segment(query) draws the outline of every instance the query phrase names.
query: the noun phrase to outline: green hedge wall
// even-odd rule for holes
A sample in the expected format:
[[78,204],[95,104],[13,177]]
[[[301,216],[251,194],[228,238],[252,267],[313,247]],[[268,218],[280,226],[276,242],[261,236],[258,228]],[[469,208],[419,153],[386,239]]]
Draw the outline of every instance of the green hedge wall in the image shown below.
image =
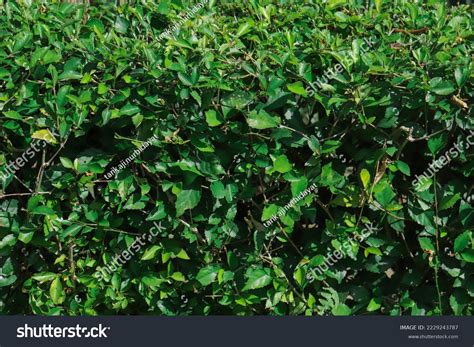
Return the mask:
[[137,314],[190,315],[224,314],[239,315],[472,315],[474,299],[473,120],[473,7],[447,7],[445,1],[406,1],[310,0],[186,1],[135,2],[134,6],[93,5],[1,0],[0,9],[0,142],[2,167],[0,205],[0,313],[60,315]]

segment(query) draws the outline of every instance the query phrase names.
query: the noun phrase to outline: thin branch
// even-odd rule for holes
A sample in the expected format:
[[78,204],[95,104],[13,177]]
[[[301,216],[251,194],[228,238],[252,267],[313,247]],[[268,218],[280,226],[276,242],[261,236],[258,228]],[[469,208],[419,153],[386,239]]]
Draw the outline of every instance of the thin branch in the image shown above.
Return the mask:
[[304,138],[309,139],[309,137],[305,134],[297,130],[287,126],[281,125],[278,127],[281,128],[288,129],[289,130],[297,133],[304,137]]
[[47,151],[43,150],[42,155],[42,161],[41,165],[39,169],[38,175],[36,181],[36,185],[35,192],[37,193],[39,190],[42,182],[45,166],[45,160],[46,152]]
[[33,192],[29,193],[20,193],[4,194],[0,193],[0,199],[8,197],[21,196],[27,196],[34,195],[39,194],[37,195],[44,194],[51,194],[51,192]]

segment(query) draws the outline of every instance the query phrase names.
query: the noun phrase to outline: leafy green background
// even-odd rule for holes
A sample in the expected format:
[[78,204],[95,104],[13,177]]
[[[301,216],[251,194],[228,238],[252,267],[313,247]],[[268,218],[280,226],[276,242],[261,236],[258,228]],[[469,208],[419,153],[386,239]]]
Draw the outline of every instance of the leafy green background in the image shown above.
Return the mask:
[[[417,191],[412,181],[427,169],[429,164],[468,136],[473,128],[473,7],[447,7],[445,2],[331,0],[325,1],[291,0],[208,1],[205,7],[181,26],[176,40],[157,38],[196,2],[173,0],[117,6],[105,3],[84,6],[62,2],[4,1],[0,1],[0,159],[3,164],[20,157],[35,139],[57,133],[16,175],[1,180],[0,233],[0,310],[1,314],[90,315],[107,314],[230,315],[355,315],[364,314],[407,315],[472,315],[474,307],[474,211],[471,203],[473,166],[472,147],[464,150]],[[123,266],[101,280],[93,274],[132,245],[137,235],[155,235]],[[377,229],[321,275],[311,276],[312,271],[346,242],[363,233],[369,223]],[[103,175],[155,134],[158,139],[114,178],[107,181]],[[312,184],[318,187],[267,229],[263,223]],[[310,83],[340,63],[344,70],[322,87],[311,90]]]

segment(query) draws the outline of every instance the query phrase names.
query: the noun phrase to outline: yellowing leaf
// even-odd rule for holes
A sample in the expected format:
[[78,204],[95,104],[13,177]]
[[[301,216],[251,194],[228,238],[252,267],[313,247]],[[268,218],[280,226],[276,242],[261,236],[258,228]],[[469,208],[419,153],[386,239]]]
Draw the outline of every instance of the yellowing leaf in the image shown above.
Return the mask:
[[31,137],[37,139],[43,140],[51,144],[56,144],[57,142],[55,138],[51,132],[47,129],[43,129],[34,132]]
[[369,186],[370,180],[371,179],[369,171],[366,169],[362,169],[360,173],[360,177],[363,185],[365,190],[367,190],[368,186]]
[[380,12],[381,10],[383,1],[381,0],[375,0],[375,4],[377,12]]

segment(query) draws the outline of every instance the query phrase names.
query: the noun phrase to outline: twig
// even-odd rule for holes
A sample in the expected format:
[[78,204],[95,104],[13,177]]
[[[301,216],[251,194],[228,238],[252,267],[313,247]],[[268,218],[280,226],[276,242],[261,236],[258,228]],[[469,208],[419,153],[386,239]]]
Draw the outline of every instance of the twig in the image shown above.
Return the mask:
[[335,219],[334,219],[326,205],[323,204],[319,199],[315,198],[316,202],[326,213],[330,218],[333,223],[335,223]]
[[[109,231],[126,234],[129,235],[139,236],[142,235],[138,233],[128,232],[121,230],[113,228],[103,228],[98,230]],[[76,223],[83,226],[95,227],[96,229],[97,225],[96,224],[86,223],[79,221],[76,222]]]
[[199,241],[205,244],[207,243],[206,241],[199,232],[197,228],[194,227],[182,219],[178,218],[178,222],[179,221],[184,225],[190,229],[190,230],[194,232],[197,237]]
[[64,147],[66,143],[67,139],[62,143],[61,144],[59,148],[47,162],[45,163],[45,167],[49,166],[55,158]]
[[39,194],[37,195],[44,194],[51,194],[51,192],[33,192],[29,193],[20,193],[4,194],[0,193],[0,199],[8,197],[19,196],[27,196],[34,195]]
[[436,227],[436,264],[434,264],[435,280],[435,284],[437,292],[438,298],[438,302],[440,313],[441,316],[442,314],[442,303],[440,290],[439,283],[439,254],[440,250],[439,241],[439,230],[438,223],[439,219],[438,212],[438,204],[437,191],[436,187],[437,183],[436,176],[436,171],[433,175],[434,183],[434,201],[435,205],[434,206],[436,219],[435,223]]
[[74,248],[75,244],[73,243],[72,239],[70,239],[69,250],[69,254],[70,270],[72,274],[72,279],[74,283],[76,280],[75,268],[74,253]]
[[45,166],[45,158],[46,152],[47,151],[43,150],[42,155],[42,161],[41,165],[39,169],[38,175],[36,181],[36,185],[35,192],[36,194],[39,190],[42,182]]
[[304,138],[309,139],[309,137],[305,134],[297,130],[287,126],[281,125],[279,125],[279,129],[280,128],[288,129],[289,130],[297,133],[304,137]]
[[396,28],[392,30],[395,32],[407,34],[418,34],[425,33],[429,31],[429,29],[428,27],[424,27],[420,29],[404,29]]
[[33,193],[33,190],[32,190],[20,179],[15,175],[13,177],[19,182],[28,190],[32,193]]
[[285,231],[279,222],[277,222],[278,226],[280,230],[285,236],[286,238],[297,252],[303,259],[304,257],[304,256],[301,252],[296,245]]

